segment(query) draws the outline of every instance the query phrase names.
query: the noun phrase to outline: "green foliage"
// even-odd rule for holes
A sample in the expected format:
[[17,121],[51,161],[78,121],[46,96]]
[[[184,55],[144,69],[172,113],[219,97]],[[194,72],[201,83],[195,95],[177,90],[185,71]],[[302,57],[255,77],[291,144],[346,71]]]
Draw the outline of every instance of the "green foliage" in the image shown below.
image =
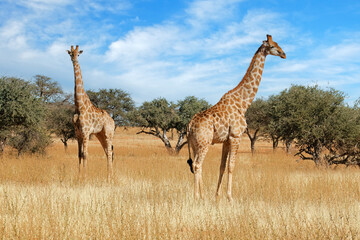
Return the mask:
[[273,149],[275,149],[278,145],[280,139],[282,135],[283,129],[280,123],[282,119],[284,112],[281,100],[280,99],[279,95],[272,95],[267,101],[267,105],[268,105],[266,109],[267,114],[267,124],[264,130],[265,134],[267,134],[272,139],[273,145]]
[[19,155],[24,152],[28,151],[32,152],[43,151],[50,142],[49,137],[45,129],[45,123],[46,109],[43,101],[35,96],[35,86],[29,82],[17,78],[3,77],[0,80],[0,135],[2,139],[6,138],[9,145],[17,149]]
[[255,143],[261,133],[266,127],[269,123],[268,115],[267,110],[268,106],[268,102],[260,98],[252,102],[250,106],[247,110],[245,114],[247,125],[246,133],[250,139],[252,152],[254,153],[255,147]]
[[74,126],[72,121],[75,110],[73,105],[71,105],[65,102],[65,103],[50,104],[49,108],[48,123],[48,127],[52,133],[54,133],[63,142],[65,149],[66,151],[67,149],[67,144],[68,140],[76,138]]
[[[186,133],[186,127],[193,115],[208,108],[210,105],[204,100],[199,100],[196,98],[191,96],[179,101],[176,104],[169,102],[164,98],[159,98],[149,102],[144,102],[138,109],[137,113],[132,114],[134,120],[138,125],[143,127],[143,129],[140,133],[151,134],[161,139],[170,153],[179,153],[179,152],[186,142],[183,141]],[[171,144],[166,135],[169,130],[175,128],[178,132],[178,139],[174,150],[171,145]]]
[[179,118],[176,124],[176,128],[180,133],[186,132],[186,128],[188,124],[192,118],[195,114],[210,108],[211,105],[206,101],[203,99],[197,99],[196,97],[192,96],[188,96],[183,100],[179,100],[177,104],[177,110]]
[[34,85],[21,79],[15,78],[1,77],[0,82],[0,131],[7,130],[20,125],[26,126],[28,127],[36,124],[44,113],[44,109],[42,104],[40,100],[33,96],[35,90]]
[[149,102],[145,102],[140,106],[138,110],[140,117],[138,120],[142,127],[159,129],[167,131],[171,128],[173,128],[178,120],[178,116],[176,112],[176,106],[173,102],[169,102],[164,98],[158,98]]
[[19,155],[23,154],[24,152],[37,153],[44,153],[47,146],[51,143],[50,136],[46,130],[46,128],[41,126],[32,126],[34,127],[26,128],[22,127],[18,129],[17,130],[9,139],[8,143],[9,145],[17,150]]
[[105,110],[109,113],[114,120],[117,126],[126,126],[131,125],[129,117],[129,113],[135,109],[135,104],[134,102],[128,93],[120,89],[101,89],[97,92],[89,90],[88,89],[87,94],[92,102],[95,106]]
[[37,75],[33,78],[35,78],[35,92],[36,96],[40,97],[45,102],[56,102],[63,92],[61,88],[57,82],[46,76],[41,75]]
[[341,155],[346,154],[346,149],[350,149],[354,147],[355,141],[360,134],[359,128],[355,111],[344,104],[344,93],[333,89],[327,90],[323,90],[316,86],[307,87],[301,86],[293,86],[283,91],[277,96],[271,98],[269,112],[272,117],[272,124],[277,128],[273,128],[283,141],[295,141],[298,148],[298,155],[303,159],[313,160],[317,164],[328,164],[330,159],[335,160]]

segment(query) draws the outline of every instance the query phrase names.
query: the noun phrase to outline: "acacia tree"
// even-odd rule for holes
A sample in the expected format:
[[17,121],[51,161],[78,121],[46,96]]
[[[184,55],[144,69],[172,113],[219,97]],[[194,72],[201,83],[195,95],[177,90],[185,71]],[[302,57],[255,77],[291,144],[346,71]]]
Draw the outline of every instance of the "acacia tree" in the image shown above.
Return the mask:
[[188,141],[184,142],[184,138],[186,135],[186,129],[188,124],[194,115],[211,107],[211,106],[206,100],[202,99],[197,99],[196,97],[192,96],[188,96],[183,100],[179,100],[177,104],[178,121],[176,122],[175,127],[178,133],[179,137],[176,146],[176,152],[178,153],[181,149],[187,142]]
[[59,82],[54,81],[49,77],[42,75],[36,75],[34,76],[35,80],[34,79],[35,87],[35,94],[42,99],[45,103],[58,101],[57,100],[57,98],[61,96],[63,92],[61,88],[58,83]]
[[170,142],[167,136],[167,132],[174,127],[176,122],[178,118],[176,111],[176,106],[173,102],[169,102],[164,98],[158,98],[148,102],[144,102],[139,108],[135,120],[143,129],[136,134],[142,134],[140,133],[149,134],[155,136],[161,139],[169,153],[173,154],[175,150],[173,150]]
[[74,126],[72,121],[75,110],[73,105],[67,102],[57,102],[48,106],[49,110],[48,119],[48,127],[52,133],[59,137],[61,141],[64,145],[65,151],[67,151],[68,141],[76,138]]
[[[210,106],[206,101],[202,99],[200,100],[192,96],[189,96],[175,104],[166,100],[165,98],[159,98],[149,102],[144,102],[142,106],[140,106],[136,114],[133,114],[133,118],[136,124],[144,128],[137,134],[143,133],[155,136],[161,139],[169,153],[174,154],[178,154],[179,152],[186,143],[183,138],[186,134],[186,127],[193,116],[196,113],[206,109]],[[178,131],[178,139],[174,149],[172,146],[167,136],[168,131],[174,128]]]
[[252,154],[254,154],[255,148],[255,143],[261,135],[263,130],[268,124],[268,118],[267,111],[268,105],[266,101],[262,99],[259,98],[252,102],[245,115],[247,124],[246,134],[247,134],[250,140],[251,146],[251,150]]
[[280,103],[279,95],[274,95],[269,97],[267,101],[267,105],[266,112],[267,123],[264,129],[266,135],[267,135],[271,138],[273,150],[275,150],[278,146],[282,133],[282,127],[280,126],[280,122],[283,114],[282,109],[280,106],[281,102]]
[[360,141],[360,114],[359,110],[356,106],[352,108],[343,105],[338,107],[332,116],[327,120],[332,127],[332,131],[330,132],[332,141],[327,141],[325,146],[328,151],[324,155],[324,159],[328,165],[336,164],[355,165],[360,166],[360,150],[358,144]]
[[0,135],[2,139],[6,139],[7,143],[18,151],[18,156],[25,152],[44,152],[46,147],[50,144],[50,137],[46,130],[45,119],[46,113],[46,109],[42,100],[35,95],[35,86],[31,83],[18,78],[2,77],[0,81]]
[[281,109],[282,114],[281,119],[278,123],[282,130],[281,134],[281,138],[287,140],[295,141],[298,151],[296,155],[300,156],[304,160],[312,160],[318,165],[329,164],[330,159],[334,160],[340,157],[339,151],[345,148],[340,147],[342,142],[346,142],[352,138],[350,132],[360,133],[350,126],[357,126],[348,116],[345,120],[343,116],[350,114],[350,110],[348,111],[344,103],[344,94],[333,89],[327,90],[323,90],[316,86],[307,87],[301,86],[293,86],[282,92],[279,97],[281,105],[277,106]]
[[97,91],[88,90],[87,93],[90,99],[95,106],[100,108],[106,110],[115,121],[116,126],[130,126],[129,113],[135,109],[135,104],[130,95],[126,92],[120,89],[99,89],[101,90]]

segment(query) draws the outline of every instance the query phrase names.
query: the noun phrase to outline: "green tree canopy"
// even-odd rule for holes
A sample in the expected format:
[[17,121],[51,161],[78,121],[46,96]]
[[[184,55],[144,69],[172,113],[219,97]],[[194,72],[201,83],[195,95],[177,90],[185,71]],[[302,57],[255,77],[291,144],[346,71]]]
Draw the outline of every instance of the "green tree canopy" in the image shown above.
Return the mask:
[[42,98],[44,102],[54,102],[58,100],[59,96],[63,94],[63,92],[61,88],[58,83],[59,82],[54,81],[50,78],[46,76],[41,75],[37,75],[36,74],[34,84],[35,82],[35,93],[38,97]]
[[263,99],[259,98],[252,102],[252,103],[246,112],[245,116],[246,118],[247,126],[246,133],[248,136],[250,140],[252,153],[254,153],[255,147],[255,143],[258,138],[263,130],[269,123],[267,112],[268,104],[268,102]]
[[186,133],[186,128],[188,124],[192,118],[195,114],[203,111],[211,107],[211,106],[207,101],[203,99],[199,99],[193,96],[188,96],[183,100],[179,100],[177,104],[177,113],[178,111],[179,118],[176,124],[176,128],[179,132],[187,134]]
[[67,102],[58,102],[48,106],[49,111],[48,118],[48,127],[52,133],[59,137],[64,145],[66,152],[68,144],[68,140],[73,139],[76,137],[75,133],[75,129],[72,121],[74,114],[75,110],[74,105]]
[[87,93],[90,99],[95,106],[100,108],[106,110],[114,120],[117,126],[127,126],[131,124],[129,118],[129,113],[135,109],[135,104],[130,95],[126,92],[120,89],[101,89],[97,91],[88,90]]
[[7,139],[9,144],[17,150],[19,155],[24,152],[28,151],[31,152],[44,151],[46,146],[50,143],[49,137],[46,131],[45,121],[46,109],[42,100],[35,95],[36,87],[31,83],[18,78],[6,77],[2,77],[0,80],[0,135],[3,140]]
[[[194,114],[209,107],[209,104],[204,100],[199,100],[194,97],[187,97],[183,100],[181,100],[176,104],[169,102],[164,98],[159,98],[149,102],[144,102],[138,109],[137,113],[133,115],[133,119],[136,119],[137,125],[144,127],[139,133],[151,134],[161,139],[169,152],[175,154],[179,153],[179,152],[186,143],[183,141],[186,134],[186,127]],[[178,139],[175,148],[173,149],[167,135],[168,130],[175,128],[178,132]]]
[[357,129],[356,117],[349,116],[356,113],[344,104],[344,93],[333,89],[327,90],[320,89],[318,86],[298,86],[296,85],[281,92],[272,108],[282,114],[275,123],[278,127],[279,133],[282,139],[286,141],[295,141],[298,148],[298,155],[303,159],[313,160],[317,164],[329,163],[330,159],[335,160],[340,156],[339,154],[341,143],[348,142],[354,143],[353,138],[360,133]]

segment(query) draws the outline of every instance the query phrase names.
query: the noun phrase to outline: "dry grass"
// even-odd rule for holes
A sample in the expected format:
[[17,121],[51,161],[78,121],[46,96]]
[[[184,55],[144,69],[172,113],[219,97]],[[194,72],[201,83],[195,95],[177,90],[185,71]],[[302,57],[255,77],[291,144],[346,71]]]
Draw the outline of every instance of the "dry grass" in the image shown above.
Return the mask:
[[280,151],[273,153],[269,143],[262,143],[257,146],[259,150],[255,156],[250,155],[248,141],[244,138],[235,170],[233,188],[233,203],[228,203],[224,193],[218,204],[214,199],[220,161],[221,145],[213,146],[207,156],[204,165],[205,200],[196,202],[193,198],[193,177],[186,163],[188,151],[182,151],[179,156],[169,156],[159,140],[146,135],[135,135],[135,129],[127,131],[118,130],[115,141],[115,174],[113,183],[107,183],[106,163],[103,151],[96,140],[91,141],[88,177],[86,181],[78,181],[77,154],[77,144],[72,142],[66,155],[61,142],[55,142],[46,156],[27,156],[17,159],[15,153],[8,150],[0,160],[0,236],[4,239],[360,239],[360,170],[355,168],[317,169],[309,162],[295,162],[295,158]]

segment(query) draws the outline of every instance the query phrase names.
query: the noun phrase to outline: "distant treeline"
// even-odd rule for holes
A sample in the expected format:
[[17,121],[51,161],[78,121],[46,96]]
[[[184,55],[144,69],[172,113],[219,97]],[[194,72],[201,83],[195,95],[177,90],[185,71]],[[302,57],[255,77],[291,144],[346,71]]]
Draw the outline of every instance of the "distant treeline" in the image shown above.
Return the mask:
[[[360,110],[358,101],[352,108],[344,103],[344,93],[333,89],[324,90],[316,86],[308,87],[295,85],[267,99],[258,99],[253,102],[246,114],[248,127],[246,133],[251,141],[251,149],[254,153],[256,140],[260,137],[270,139],[273,143],[274,150],[283,141],[288,151],[291,145],[296,147],[296,153],[302,160],[311,160],[320,165],[343,164],[360,166],[358,143],[360,139]],[[68,140],[75,138],[74,128],[72,122],[74,111],[73,94],[64,93],[58,83],[50,78],[42,75],[36,75],[32,81],[11,77],[0,77],[0,151],[7,145],[16,149],[19,155],[25,152],[38,153],[45,153],[46,148],[51,142],[50,134],[55,134],[63,142],[66,150]],[[186,143],[186,127],[193,115],[212,106],[203,99],[190,96],[176,102],[170,102],[163,98],[158,98],[136,107],[130,95],[121,89],[101,89],[97,91],[88,90],[87,94],[94,105],[107,111],[113,118],[117,126],[127,127],[132,126],[142,127],[138,134],[149,134],[161,139],[170,154],[177,154]],[[174,130],[177,138],[175,147],[171,145],[170,139],[174,137]]]

